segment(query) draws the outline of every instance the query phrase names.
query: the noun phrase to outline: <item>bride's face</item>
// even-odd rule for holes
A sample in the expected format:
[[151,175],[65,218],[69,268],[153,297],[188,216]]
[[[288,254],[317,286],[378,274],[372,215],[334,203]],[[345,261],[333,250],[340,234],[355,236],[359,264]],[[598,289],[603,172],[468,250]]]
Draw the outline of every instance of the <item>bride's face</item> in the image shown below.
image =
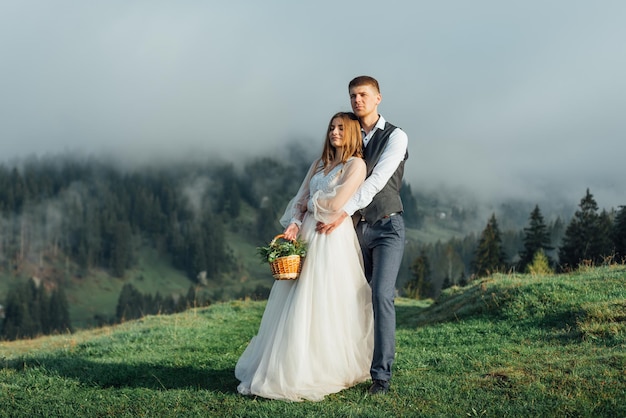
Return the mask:
[[343,122],[341,118],[334,118],[331,122],[329,129],[328,136],[331,145],[336,148],[341,148],[344,144],[344,127]]

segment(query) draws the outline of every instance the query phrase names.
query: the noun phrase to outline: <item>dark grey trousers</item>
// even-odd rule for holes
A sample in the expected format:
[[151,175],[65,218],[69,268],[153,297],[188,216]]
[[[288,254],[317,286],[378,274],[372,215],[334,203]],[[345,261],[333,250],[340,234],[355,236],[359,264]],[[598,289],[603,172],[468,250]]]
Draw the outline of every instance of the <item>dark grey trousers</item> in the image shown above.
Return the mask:
[[389,381],[392,374],[391,370],[395,355],[395,339],[396,315],[394,303],[396,282],[404,250],[405,240],[405,227],[401,213],[390,217],[385,218],[371,226],[363,221],[359,222],[356,229],[364,259],[365,275],[372,289],[374,320],[374,351],[371,372],[371,379]]

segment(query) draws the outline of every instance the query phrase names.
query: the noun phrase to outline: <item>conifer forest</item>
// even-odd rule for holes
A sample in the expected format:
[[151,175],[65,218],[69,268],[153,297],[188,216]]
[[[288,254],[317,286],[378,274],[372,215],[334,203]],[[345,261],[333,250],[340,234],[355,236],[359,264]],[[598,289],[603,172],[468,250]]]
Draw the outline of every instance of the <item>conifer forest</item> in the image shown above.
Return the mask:
[[[65,287],[70,280],[89,280],[95,270],[122,281],[137,262],[138,255],[148,247],[189,278],[189,290],[186,295],[144,294],[129,284],[124,285],[110,317],[102,319],[102,323],[118,322],[148,314],[177,312],[189,306],[206,305],[218,300],[241,297],[266,297],[273,282],[244,289],[240,294],[207,295],[197,291],[207,283],[234,280],[247,268],[236,257],[227,236],[237,235],[256,245],[263,245],[281,230],[278,221],[287,203],[297,190],[311,161],[295,153],[289,160],[261,157],[236,166],[227,162],[215,162],[146,166],[129,170],[104,159],[68,157],[35,157],[13,164],[0,164],[0,279],[13,283],[0,290],[0,339],[12,339],[72,330]],[[561,272],[575,269],[581,264],[623,263],[626,256],[626,207],[600,209],[590,189],[580,191],[582,196],[571,216],[545,216],[537,202],[526,207],[502,205],[481,221],[483,229],[475,229],[477,211],[459,204],[443,207],[439,199],[406,182],[402,191],[405,222],[409,230],[402,268],[397,285],[400,295],[418,298],[436,298],[442,289],[451,286],[462,286],[477,278],[497,272]],[[420,238],[423,229],[443,223],[442,214],[446,215],[446,235],[426,241]]]

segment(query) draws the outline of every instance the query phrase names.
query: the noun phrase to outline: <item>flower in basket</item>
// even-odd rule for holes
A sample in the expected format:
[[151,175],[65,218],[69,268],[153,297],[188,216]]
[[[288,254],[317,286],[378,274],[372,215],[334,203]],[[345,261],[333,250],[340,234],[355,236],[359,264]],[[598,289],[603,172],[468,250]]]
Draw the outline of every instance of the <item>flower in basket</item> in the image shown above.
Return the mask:
[[267,246],[257,247],[257,252],[260,257],[262,262],[267,262],[271,263],[280,257],[295,255],[305,257],[307,247],[305,242],[299,239],[292,241],[283,239],[279,241],[284,236],[281,234],[275,237]]

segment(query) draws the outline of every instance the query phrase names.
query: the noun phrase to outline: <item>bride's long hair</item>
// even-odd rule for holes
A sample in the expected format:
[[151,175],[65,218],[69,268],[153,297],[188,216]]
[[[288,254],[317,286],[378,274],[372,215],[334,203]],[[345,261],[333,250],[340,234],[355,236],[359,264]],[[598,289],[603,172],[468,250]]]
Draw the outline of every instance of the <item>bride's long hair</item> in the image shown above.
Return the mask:
[[[322,169],[327,168],[334,161],[336,157],[340,157],[341,163],[345,163],[351,156],[363,158],[363,144],[360,125],[355,114],[351,112],[338,112],[330,118],[326,132],[324,146],[320,160],[322,164]],[[341,155],[337,155],[338,149],[333,146],[330,141],[330,131],[333,120],[337,118],[341,119],[343,126],[343,138],[344,144],[340,150]]]

